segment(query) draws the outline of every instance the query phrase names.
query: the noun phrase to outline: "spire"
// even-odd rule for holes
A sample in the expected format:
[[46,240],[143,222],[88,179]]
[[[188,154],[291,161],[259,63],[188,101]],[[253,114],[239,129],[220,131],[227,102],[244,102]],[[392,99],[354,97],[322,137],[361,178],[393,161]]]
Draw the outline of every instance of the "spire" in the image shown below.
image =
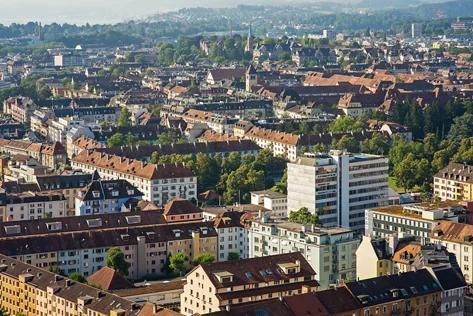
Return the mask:
[[251,38],[253,36],[252,33],[252,26],[250,21],[249,25],[249,29],[248,38]]

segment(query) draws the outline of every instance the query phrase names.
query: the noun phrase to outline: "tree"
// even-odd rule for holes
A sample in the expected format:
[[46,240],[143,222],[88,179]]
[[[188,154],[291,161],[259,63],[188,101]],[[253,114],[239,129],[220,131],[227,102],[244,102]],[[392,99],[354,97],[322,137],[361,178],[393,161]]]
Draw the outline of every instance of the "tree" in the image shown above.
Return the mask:
[[130,132],[125,136],[125,141],[126,145],[131,146],[135,146],[137,143],[137,137]]
[[120,112],[118,120],[118,126],[131,126],[131,113],[128,109],[127,107],[123,107],[123,108]]
[[107,146],[110,147],[118,147],[123,146],[125,145],[125,141],[123,135],[120,133],[116,133],[110,137],[107,141]]
[[473,129],[470,127],[473,126],[473,114],[468,114],[468,113],[458,117],[454,118],[453,121],[454,122],[451,127],[449,132],[448,133],[447,138],[454,141],[460,141],[463,139],[473,136]]
[[170,132],[163,133],[158,136],[158,143],[162,145],[169,145],[175,142],[178,138],[177,134],[175,132],[169,131]]
[[359,152],[360,148],[360,145],[358,141],[353,137],[345,135],[344,135],[337,141],[335,138],[332,142],[332,147],[335,149],[342,150],[346,150],[353,153]]
[[359,121],[355,118],[350,116],[343,116],[330,123],[328,126],[327,131],[331,133],[339,133],[354,132],[358,132],[362,130],[364,126],[362,125],[365,124]]
[[231,251],[233,252],[229,252],[227,258],[228,261],[239,260],[240,258],[240,254],[236,251]]
[[325,144],[321,143],[317,143],[319,144],[314,145],[312,148],[314,152],[322,153],[326,153],[328,152],[328,148]]
[[197,265],[211,263],[215,261],[215,259],[214,255],[207,253],[202,253],[193,258],[195,259],[192,262],[194,266],[199,266]]
[[396,178],[396,185],[403,188],[406,193],[408,189],[410,190],[415,187],[416,182],[416,178],[417,166],[414,155],[411,153],[409,153],[406,158],[397,165],[394,170],[394,175]]
[[303,207],[296,211],[290,211],[289,219],[287,219],[291,222],[302,224],[311,224],[320,225],[322,224],[319,218],[318,217],[317,213],[312,213],[305,207]]
[[78,272],[73,272],[67,277],[70,279],[81,283],[85,283],[87,282],[85,277],[81,274]]
[[128,275],[128,273],[129,263],[125,261],[125,257],[123,253],[120,249],[119,247],[112,247],[107,251],[106,264],[109,267],[117,271],[118,272],[123,275]]
[[171,255],[169,259],[170,261],[170,265],[169,263],[170,268],[177,272],[182,276],[182,274],[186,272],[187,268],[186,263],[189,259],[189,258],[186,254],[182,253],[177,253],[172,255]]
[[377,133],[373,133],[372,138],[370,139],[368,138],[361,142],[362,152],[365,153],[378,155],[382,155],[388,152],[389,146],[389,141],[388,137],[384,134],[375,132]]
[[0,307],[0,316],[10,316],[10,314],[1,304]]
[[53,265],[55,266],[50,266],[49,269],[50,272],[63,276],[64,276],[64,272],[61,270],[59,266]]
[[299,151],[299,155],[303,155],[308,152],[309,152],[309,150],[307,146],[301,146],[300,150]]

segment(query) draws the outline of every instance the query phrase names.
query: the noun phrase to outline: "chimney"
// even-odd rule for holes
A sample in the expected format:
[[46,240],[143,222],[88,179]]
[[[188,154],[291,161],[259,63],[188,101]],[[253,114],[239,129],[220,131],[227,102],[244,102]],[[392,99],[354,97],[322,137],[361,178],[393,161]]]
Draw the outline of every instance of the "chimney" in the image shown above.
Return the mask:
[[67,287],[71,286],[72,282],[72,280],[68,279],[66,281],[66,287]]

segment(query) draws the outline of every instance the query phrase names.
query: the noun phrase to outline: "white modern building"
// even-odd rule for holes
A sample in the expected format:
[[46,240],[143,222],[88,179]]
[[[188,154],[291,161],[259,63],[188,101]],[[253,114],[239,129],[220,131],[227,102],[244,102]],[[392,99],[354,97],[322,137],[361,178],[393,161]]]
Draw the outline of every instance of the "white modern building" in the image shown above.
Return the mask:
[[293,223],[277,218],[273,218],[266,216],[259,219],[253,219],[249,232],[249,254],[250,258],[268,256],[293,252],[299,252],[304,256],[316,273],[318,281],[321,289],[326,289],[342,279],[349,279],[354,280],[356,277],[356,258],[355,253],[360,241],[359,239],[354,237],[354,232],[350,230],[341,228],[323,228]]
[[55,142],[59,142],[66,146],[67,140],[67,133],[73,128],[83,127],[85,124],[84,120],[82,120],[77,117],[67,117],[63,118],[59,118],[56,120],[52,120],[48,128],[48,137],[50,141]]
[[418,38],[422,36],[423,26],[421,23],[412,23],[411,28],[411,34],[412,38]]
[[328,154],[307,154],[303,157],[298,157],[294,163],[288,163],[288,212],[306,207],[313,213],[317,213],[324,226],[329,227],[339,226],[351,229],[358,233],[363,233],[365,226],[365,209],[382,206],[388,204],[388,158],[381,156],[362,154],[351,154],[343,151],[333,150]]
[[60,54],[62,55],[54,56],[54,66],[65,67],[69,67],[82,66],[84,62],[83,57],[79,55],[69,54]]
[[264,208],[272,211],[270,215],[284,217],[288,215],[287,204],[287,195],[277,192],[269,190],[263,191],[257,191],[251,192],[251,204],[263,206]]
[[227,261],[230,253],[234,252],[238,253],[240,259],[245,259],[249,258],[249,232],[245,223],[245,219],[249,213],[233,211],[221,213],[214,219],[214,226],[218,233],[219,238],[218,247],[218,256],[217,261]]

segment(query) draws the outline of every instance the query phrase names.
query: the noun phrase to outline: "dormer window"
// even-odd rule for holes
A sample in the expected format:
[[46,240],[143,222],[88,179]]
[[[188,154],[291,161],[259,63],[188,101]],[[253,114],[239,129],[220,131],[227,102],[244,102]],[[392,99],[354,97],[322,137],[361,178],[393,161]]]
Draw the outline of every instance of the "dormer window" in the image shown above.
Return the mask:
[[175,236],[176,237],[180,237],[180,235],[181,231],[177,229],[176,229],[174,230],[173,231],[173,232]]
[[117,197],[119,196],[119,194],[118,190],[113,190],[112,192],[112,196]]
[[233,274],[227,271],[221,271],[219,272],[214,273],[214,274],[217,278],[221,284],[232,282],[233,282]]
[[100,191],[93,191],[92,194],[93,194],[93,198],[99,198],[100,196]]
[[128,188],[127,191],[128,196],[129,195],[133,195],[134,193],[134,189],[132,188]]

